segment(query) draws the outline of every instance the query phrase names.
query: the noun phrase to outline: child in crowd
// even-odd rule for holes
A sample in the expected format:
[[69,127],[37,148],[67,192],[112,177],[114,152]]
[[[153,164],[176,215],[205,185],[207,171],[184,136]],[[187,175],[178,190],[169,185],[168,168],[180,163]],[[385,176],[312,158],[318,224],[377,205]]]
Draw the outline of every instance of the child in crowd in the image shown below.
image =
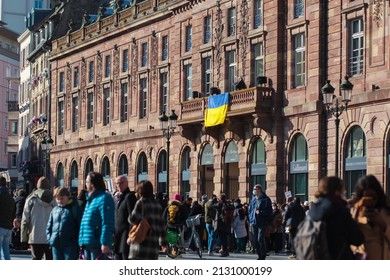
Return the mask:
[[57,187],[54,192],[54,197],[58,205],[51,212],[47,226],[46,233],[49,244],[52,248],[53,258],[55,260],[77,260],[79,257],[78,237],[80,224],[82,213],[76,199],[72,198],[69,191],[66,187]]
[[243,208],[239,208],[237,212],[239,214],[237,215],[236,215],[234,220],[233,225],[234,234],[236,239],[236,243],[237,253],[245,253],[246,248],[247,228],[247,218],[245,214],[245,212]]

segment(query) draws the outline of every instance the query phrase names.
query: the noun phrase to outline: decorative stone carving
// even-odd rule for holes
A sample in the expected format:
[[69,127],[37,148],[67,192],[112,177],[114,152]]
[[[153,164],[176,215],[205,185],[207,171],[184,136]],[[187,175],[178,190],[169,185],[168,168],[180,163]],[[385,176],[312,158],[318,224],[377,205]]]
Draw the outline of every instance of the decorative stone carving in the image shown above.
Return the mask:
[[81,95],[82,101],[84,104],[86,97],[86,64],[85,58],[82,58],[81,63]]
[[97,60],[96,77],[97,95],[99,99],[101,99],[101,95],[102,87],[101,83],[102,81],[102,56],[100,52],[98,50],[97,56]]
[[131,56],[132,60],[131,71],[131,76],[132,82],[131,80],[133,91],[133,93],[135,93],[137,89],[137,80],[138,62],[138,48],[135,37],[132,41],[132,45],[131,52],[132,50]]
[[245,73],[247,60],[248,46],[249,21],[249,12],[248,1],[246,0],[242,0],[241,7],[241,12],[240,33],[239,37],[240,47],[240,55],[242,67],[241,65],[242,74],[241,76],[245,81]]
[[216,22],[214,44],[214,52],[216,68],[216,80],[217,82],[216,86],[219,87],[219,82],[221,79],[221,72],[222,60],[223,48],[222,44],[223,34],[223,17],[220,0],[217,0]]
[[154,83],[156,82],[157,78],[157,73],[158,55],[158,39],[155,33],[155,32],[152,33],[151,42],[151,69],[152,79]]
[[383,15],[384,11],[383,10],[383,0],[372,0],[373,10],[372,8],[373,18],[374,22],[376,22],[377,26],[381,26],[380,25],[383,19]]
[[113,88],[115,95],[118,95],[119,91],[119,81],[118,76],[119,78],[120,67],[119,48],[116,46],[114,46],[113,57]]

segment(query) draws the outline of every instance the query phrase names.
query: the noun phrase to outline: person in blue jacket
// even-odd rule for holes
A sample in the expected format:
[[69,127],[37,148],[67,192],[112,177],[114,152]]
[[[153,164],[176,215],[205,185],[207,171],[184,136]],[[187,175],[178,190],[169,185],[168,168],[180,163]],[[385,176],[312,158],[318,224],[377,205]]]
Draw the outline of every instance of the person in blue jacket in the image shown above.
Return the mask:
[[82,213],[76,199],[72,197],[69,191],[66,187],[57,187],[54,192],[54,197],[57,203],[57,206],[53,208],[50,214],[46,230],[47,239],[52,250],[54,260],[77,260],[79,257],[79,252],[78,239],[79,229]]
[[106,192],[106,188],[102,174],[95,172],[89,172],[86,181],[86,185],[88,193],[87,201],[81,222],[79,234],[79,245],[84,249],[84,256],[86,260],[104,259],[112,247],[113,243],[113,236],[115,228],[115,204],[114,200],[110,194]]
[[258,256],[258,260],[265,260],[267,251],[265,239],[267,225],[270,223],[272,216],[272,203],[269,197],[264,193],[260,184],[256,184],[253,189],[253,197],[250,203],[249,209],[249,213],[250,229],[252,231],[254,238],[256,250]]

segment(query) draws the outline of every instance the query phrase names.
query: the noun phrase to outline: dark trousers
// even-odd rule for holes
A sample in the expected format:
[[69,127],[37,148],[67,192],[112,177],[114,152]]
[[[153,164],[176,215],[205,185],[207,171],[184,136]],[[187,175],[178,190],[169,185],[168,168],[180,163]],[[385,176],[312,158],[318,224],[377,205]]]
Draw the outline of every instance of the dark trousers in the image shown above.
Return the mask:
[[267,251],[265,238],[266,232],[266,226],[260,226],[254,225],[253,228],[255,240],[256,249],[259,259],[265,259]]
[[45,260],[53,260],[53,257],[51,249],[49,245],[47,244],[30,244],[31,246],[31,250],[32,260],[42,260],[44,254],[45,257]]
[[224,254],[228,253],[228,233],[227,233],[223,231],[218,231],[218,236],[219,234],[221,244],[222,254]]

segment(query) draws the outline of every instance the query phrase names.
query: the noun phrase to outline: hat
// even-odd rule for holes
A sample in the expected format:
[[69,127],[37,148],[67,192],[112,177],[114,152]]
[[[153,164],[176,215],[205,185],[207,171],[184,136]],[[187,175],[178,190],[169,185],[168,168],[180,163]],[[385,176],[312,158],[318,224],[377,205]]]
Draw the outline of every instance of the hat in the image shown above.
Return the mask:
[[309,202],[307,201],[305,201],[304,204],[304,206],[309,206]]
[[206,195],[202,195],[201,200],[204,201],[208,201],[208,196]]
[[180,194],[174,194],[173,196],[173,200],[176,200],[181,201],[182,199]]

